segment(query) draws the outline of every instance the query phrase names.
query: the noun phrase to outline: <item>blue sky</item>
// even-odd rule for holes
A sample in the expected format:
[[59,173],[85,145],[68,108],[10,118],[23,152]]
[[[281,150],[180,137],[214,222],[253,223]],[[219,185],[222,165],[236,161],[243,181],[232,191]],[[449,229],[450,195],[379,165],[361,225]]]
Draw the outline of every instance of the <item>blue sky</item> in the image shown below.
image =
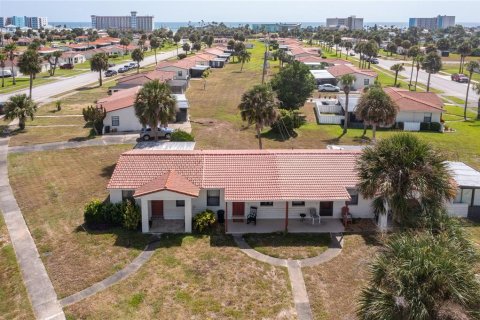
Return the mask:
[[102,15],[128,15],[130,11],[136,10],[140,16],[144,14],[155,15],[155,22],[198,21],[203,20],[207,21],[244,22],[264,21],[313,22],[324,22],[326,17],[339,17],[354,15],[365,18],[365,22],[408,22],[408,17],[427,17],[439,14],[455,15],[457,22],[480,22],[480,0],[449,0],[427,1],[405,0],[377,0],[373,1],[347,0],[326,1],[318,0],[295,1],[289,0],[266,0],[262,1],[244,0],[183,0],[171,1],[161,0],[151,1],[119,0],[88,1],[78,0],[58,0],[52,1],[28,0],[0,0],[0,15],[5,16],[17,15],[36,16],[47,16],[50,21],[82,21],[89,22],[91,14]]

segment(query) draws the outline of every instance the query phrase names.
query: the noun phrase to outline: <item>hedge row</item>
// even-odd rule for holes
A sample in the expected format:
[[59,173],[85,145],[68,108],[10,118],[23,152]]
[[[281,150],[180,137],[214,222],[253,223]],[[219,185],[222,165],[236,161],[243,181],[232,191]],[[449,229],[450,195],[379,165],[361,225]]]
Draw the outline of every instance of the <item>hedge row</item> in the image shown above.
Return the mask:
[[84,221],[89,228],[96,229],[102,229],[119,226],[129,230],[134,230],[138,229],[141,218],[140,208],[135,203],[133,200],[128,200],[117,204],[101,202],[100,200],[95,199],[85,205],[84,212]]

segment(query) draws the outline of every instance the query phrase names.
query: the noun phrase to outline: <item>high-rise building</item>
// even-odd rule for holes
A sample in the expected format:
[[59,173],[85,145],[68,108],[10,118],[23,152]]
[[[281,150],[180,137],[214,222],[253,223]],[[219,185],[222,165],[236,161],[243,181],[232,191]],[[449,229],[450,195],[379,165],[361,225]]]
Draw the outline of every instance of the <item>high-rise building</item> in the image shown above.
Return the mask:
[[355,16],[349,16],[351,17],[343,18],[327,18],[326,21],[326,27],[329,28],[340,28],[342,27],[347,28],[350,30],[359,30],[363,29],[363,18],[358,18]]
[[25,17],[25,26],[34,29],[40,29],[45,27],[48,25],[48,21],[47,17]]
[[7,19],[7,25],[14,25],[19,28],[25,27],[26,25],[25,20],[25,16],[13,16],[8,18]]
[[455,16],[448,16],[444,15],[442,16],[438,15],[437,17],[429,18],[409,18],[409,27],[416,27],[422,29],[435,30],[440,29],[444,29],[455,25]]
[[0,28],[6,27],[5,26],[5,21],[4,17],[0,17]]
[[154,22],[153,20],[154,16],[137,16],[137,11],[132,11],[130,16],[100,16],[92,15],[91,18],[92,24],[92,28],[99,30],[102,29],[133,30],[153,31],[154,26]]
[[264,23],[262,24],[252,24],[252,30],[255,32],[269,32],[273,33],[282,32],[287,32],[301,29],[301,24],[299,23]]

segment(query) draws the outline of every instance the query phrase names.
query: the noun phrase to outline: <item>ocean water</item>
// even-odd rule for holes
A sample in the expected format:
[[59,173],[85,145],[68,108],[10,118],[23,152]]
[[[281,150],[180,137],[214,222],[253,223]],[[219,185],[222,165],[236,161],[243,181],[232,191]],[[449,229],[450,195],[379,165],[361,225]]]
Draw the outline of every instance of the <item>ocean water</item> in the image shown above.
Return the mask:
[[[181,27],[189,25],[189,22],[156,22],[154,24],[155,28],[167,28],[175,32]],[[87,28],[91,27],[91,22],[50,22],[50,24],[55,26],[59,25],[63,26],[65,25],[69,28]],[[372,27],[376,24],[377,25],[395,26],[400,28],[409,26],[407,22],[365,22],[364,25]],[[270,22],[225,22],[223,23],[229,27],[236,27],[248,24],[250,25],[258,23],[272,23]],[[302,22],[302,27],[306,27],[310,26],[313,27],[324,26],[326,22]],[[458,23],[466,27],[473,27],[480,26],[480,22],[460,22]],[[198,26],[201,24],[198,22],[190,22],[191,26]]]

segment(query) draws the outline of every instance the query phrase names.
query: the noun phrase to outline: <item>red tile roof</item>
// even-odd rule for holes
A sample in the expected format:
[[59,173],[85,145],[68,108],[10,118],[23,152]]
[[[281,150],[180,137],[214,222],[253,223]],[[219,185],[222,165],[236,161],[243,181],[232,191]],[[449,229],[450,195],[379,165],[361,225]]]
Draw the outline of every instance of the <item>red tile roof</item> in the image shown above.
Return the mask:
[[101,107],[105,108],[106,112],[109,112],[129,107],[133,105],[136,97],[137,92],[142,88],[139,86],[119,91],[114,93],[110,96],[97,101],[97,107]]
[[384,90],[392,99],[399,107],[400,111],[406,111],[443,112],[443,103],[441,99],[434,93],[430,92],[417,92],[409,91],[404,89],[389,87],[384,88]]
[[134,150],[121,154],[107,188],[112,189],[124,189],[137,190],[153,179],[160,177],[169,171],[173,170],[201,189],[212,188],[225,189],[225,199],[229,201],[252,201],[269,200],[273,201],[312,200],[346,200],[350,198],[346,188],[354,187],[358,181],[355,169],[356,159],[360,153],[356,151],[332,150],[205,150],[183,151]]
[[170,191],[183,194],[190,196],[198,197],[200,188],[191,182],[186,178],[178,173],[174,170],[169,170],[164,174],[148,182],[139,188],[135,192],[134,197],[137,197],[161,191]]
[[371,70],[365,69],[360,69],[352,65],[347,65],[343,64],[345,65],[336,65],[331,67],[327,69],[329,73],[336,77],[340,77],[346,74],[352,74],[356,73],[372,77],[377,77],[377,73]]
[[129,82],[134,83],[140,85],[142,85],[147,82],[153,80],[159,80],[162,82],[167,81],[173,79],[176,73],[172,71],[154,70],[153,71],[145,73],[130,75],[122,77],[117,80],[118,83],[122,83]]
[[313,55],[309,56],[297,57],[296,60],[304,63],[313,62],[321,62],[333,65],[340,65],[340,64],[344,65],[345,64],[349,65],[353,64],[349,61],[348,61],[341,59],[326,59]]

